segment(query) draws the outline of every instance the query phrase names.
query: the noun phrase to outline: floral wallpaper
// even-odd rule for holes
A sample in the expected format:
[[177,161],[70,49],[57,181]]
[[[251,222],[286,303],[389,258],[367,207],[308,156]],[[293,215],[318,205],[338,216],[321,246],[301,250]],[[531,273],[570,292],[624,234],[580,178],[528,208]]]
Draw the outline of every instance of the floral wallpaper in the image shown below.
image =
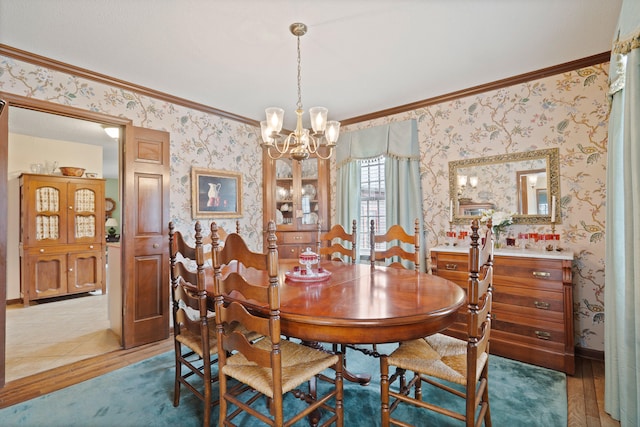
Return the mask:
[[[243,192],[243,215],[240,219],[241,232],[252,249],[257,250],[262,248],[262,176],[261,159],[261,149],[258,142],[259,130],[254,127],[124,90],[12,59],[0,55],[0,90],[11,93],[130,119],[135,126],[167,131],[170,135],[171,174],[170,203],[170,218],[185,235],[192,236],[195,222],[191,216],[191,167],[242,172]],[[235,230],[235,219],[216,221],[227,231]],[[209,228],[211,220],[200,219],[205,231]]]
[[[604,217],[608,106],[607,95],[607,63],[571,72],[345,127],[344,132],[412,118],[417,119],[420,144],[424,221],[427,248],[443,243],[448,222],[449,194],[448,161],[556,147],[560,150],[560,199],[562,222],[556,229],[561,235],[561,245],[574,250],[574,302],[576,341],[577,346],[603,351],[604,341]],[[129,118],[137,126],[168,131],[171,135],[171,201],[170,214],[178,229],[186,233],[192,232],[190,173],[191,166],[242,172],[243,176],[243,216],[240,220],[241,232],[255,251],[262,246],[262,172],[258,128],[85,79],[0,56],[0,90],[107,114]],[[545,232],[549,226],[512,225],[514,233],[533,231]],[[219,221],[226,230],[233,230],[235,219]],[[335,163],[332,162],[332,202],[335,201]],[[335,217],[335,202],[330,209]],[[208,227],[210,222],[203,220],[204,227]]]
[[[459,160],[558,147],[560,154],[560,206],[562,221],[556,228],[556,232],[561,234],[561,246],[571,249],[575,256],[573,272],[576,346],[602,351],[604,347],[604,272],[605,254],[604,233],[605,227],[606,163],[609,104],[607,97],[608,83],[608,64],[606,63],[513,86],[344,127],[343,132],[371,127],[394,121],[417,119],[421,156],[421,176],[425,238],[427,249],[444,243],[448,226],[449,196],[448,161]],[[550,225],[510,225],[513,234],[531,232],[550,232]]]

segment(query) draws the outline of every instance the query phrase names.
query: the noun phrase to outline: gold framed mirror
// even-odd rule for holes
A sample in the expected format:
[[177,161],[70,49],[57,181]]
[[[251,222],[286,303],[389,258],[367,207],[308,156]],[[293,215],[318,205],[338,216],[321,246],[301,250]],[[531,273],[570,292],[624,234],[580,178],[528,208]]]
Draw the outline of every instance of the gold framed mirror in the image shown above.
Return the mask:
[[560,224],[559,149],[553,148],[525,152],[459,160],[449,162],[449,184],[452,203],[452,218],[454,224],[466,224],[470,219],[480,216],[483,211],[490,209],[513,213],[513,224],[547,224],[551,222],[552,199],[555,195],[555,222]]

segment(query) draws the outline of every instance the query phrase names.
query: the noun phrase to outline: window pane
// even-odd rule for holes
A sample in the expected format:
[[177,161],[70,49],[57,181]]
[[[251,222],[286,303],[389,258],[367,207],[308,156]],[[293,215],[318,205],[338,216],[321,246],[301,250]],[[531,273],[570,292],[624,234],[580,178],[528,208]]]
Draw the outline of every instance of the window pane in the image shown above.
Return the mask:
[[377,232],[381,230],[386,230],[385,193],[384,168],[384,157],[366,160],[361,162],[361,181],[360,185],[361,193],[361,199],[359,232],[359,239],[360,251],[363,256],[368,256],[370,248],[369,238],[370,222],[373,218]]

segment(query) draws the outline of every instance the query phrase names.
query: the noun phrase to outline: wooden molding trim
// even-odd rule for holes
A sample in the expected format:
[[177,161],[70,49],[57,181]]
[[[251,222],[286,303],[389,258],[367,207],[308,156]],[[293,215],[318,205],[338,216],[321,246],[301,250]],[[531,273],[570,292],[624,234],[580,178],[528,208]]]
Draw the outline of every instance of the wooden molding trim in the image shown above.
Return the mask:
[[18,107],[43,112],[50,113],[73,118],[79,118],[103,124],[118,125],[131,125],[132,121],[128,118],[118,117],[66,105],[24,96],[0,91],[0,99],[4,100],[12,107]]
[[[576,60],[507,78],[423,100],[347,119],[341,120],[341,125],[344,126],[414,110],[514,85],[598,64],[609,62],[610,58],[610,51]],[[161,100],[250,125],[259,127],[259,121],[234,114],[205,105],[167,94],[162,92],[134,84],[102,74],[68,64],[15,48],[4,44],[0,44],[0,54],[22,61],[56,70],[134,92]]]
[[218,116],[250,125],[260,127],[259,121],[254,120],[205,105],[174,96],[152,89],[131,83],[112,77],[68,64],[15,48],[4,44],[0,44],[0,55],[7,56],[22,61],[47,68],[53,69],[79,77],[89,79],[104,84],[135,92],[147,96],[157,99]]
[[561,64],[514,76],[492,82],[427,99],[351,118],[345,120],[341,120],[341,125],[344,126],[415,110],[421,108],[470,96],[546,77],[576,70],[582,68],[598,64],[605,63],[610,61],[610,51]]
[[580,357],[585,359],[589,359],[604,362],[604,351],[588,349],[586,348],[575,346],[575,356]]

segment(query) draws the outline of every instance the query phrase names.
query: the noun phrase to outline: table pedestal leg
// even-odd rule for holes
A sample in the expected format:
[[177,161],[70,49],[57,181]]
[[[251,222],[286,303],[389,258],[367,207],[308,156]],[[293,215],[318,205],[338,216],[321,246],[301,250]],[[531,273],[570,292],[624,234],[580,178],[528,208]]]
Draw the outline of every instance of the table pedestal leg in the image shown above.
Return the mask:
[[[344,345],[333,344],[333,348],[332,352],[335,353],[341,351],[343,355],[344,365],[343,377],[347,380],[365,386],[369,384],[371,380],[371,374],[358,374],[350,372],[347,368],[346,349]],[[327,352],[327,351],[319,342],[311,341],[302,341],[302,344],[319,350]],[[338,351],[338,345],[341,348]]]

